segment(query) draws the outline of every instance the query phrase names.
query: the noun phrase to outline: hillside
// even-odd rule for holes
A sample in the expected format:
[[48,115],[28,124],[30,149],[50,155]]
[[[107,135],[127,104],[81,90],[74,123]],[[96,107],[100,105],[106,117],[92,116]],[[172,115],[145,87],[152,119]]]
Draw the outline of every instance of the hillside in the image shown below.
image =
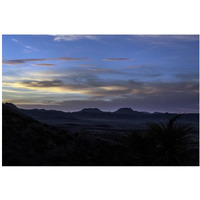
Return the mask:
[[53,152],[56,156],[56,153],[60,148],[57,143],[62,142],[63,144],[68,142],[71,137],[67,132],[59,130],[53,127],[39,122],[27,116],[23,113],[13,107],[10,107],[10,105],[3,105],[3,165],[17,165],[21,166],[22,165],[43,165],[47,164],[48,165],[51,161],[50,152]]
[[56,127],[41,123],[27,116],[18,110],[7,105],[3,104],[3,149],[3,166],[69,166],[98,165],[125,165],[129,164],[129,159],[125,160],[126,156],[123,148],[120,143],[86,135],[82,135],[78,133],[72,134],[65,130]]

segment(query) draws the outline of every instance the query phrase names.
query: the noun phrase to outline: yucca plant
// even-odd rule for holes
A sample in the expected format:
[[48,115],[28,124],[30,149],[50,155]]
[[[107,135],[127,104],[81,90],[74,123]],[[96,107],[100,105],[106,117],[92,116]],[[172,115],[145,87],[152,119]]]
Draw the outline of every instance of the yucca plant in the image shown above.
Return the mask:
[[165,124],[161,122],[157,123],[156,122],[150,123],[147,124],[148,128],[148,132],[153,136],[156,142],[156,155],[154,159],[154,165],[169,166],[186,165],[187,161],[187,156],[189,148],[190,139],[191,139],[189,135],[192,131],[192,127],[188,124],[181,122],[177,122],[177,120],[180,116],[181,115],[176,115],[176,116],[169,120],[169,122]]

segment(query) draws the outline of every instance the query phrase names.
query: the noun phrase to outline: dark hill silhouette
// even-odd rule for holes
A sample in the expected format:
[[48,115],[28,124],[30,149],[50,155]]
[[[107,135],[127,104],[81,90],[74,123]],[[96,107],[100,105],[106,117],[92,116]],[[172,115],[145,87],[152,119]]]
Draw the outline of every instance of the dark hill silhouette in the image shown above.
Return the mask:
[[134,111],[130,108],[121,108],[114,112],[116,114],[122,114],[129,115],[141,113],[137,111]]
[[20,109],[20,111],[38,120],[66,120],[66,119],[69,120],[74,120],[76,119],[71,117],[65,112],[53,110],[37,109],[26,110],[24,109]]
[[[41,133],[44,127],[44,126],[35,120],[21,112],[10,104],[3,104],[2,107],[3,107],[2,112],[3,110],[3,134],[2,138],[3,140],[2,144],[3,154],[3,165],[36,165],[40,163],[40,159],[35,157],[37,154],[34,149],[33,145],[34,143],[36,147],[37,146],[35,141],[34,140],[38,138],[42,138],[43,137]],[[41,149],[43,144],[38,146],[38,151]]]
[[3,104],[3,120],[2,153],[2,160],[3,166],[85,166],[100,166],[104,165],[109,166],[130,165],[130,160],[127,153],[120,143],[116,143],[115,141],[102,139],[85,135],[68,133],[68,131],[49,125],[41,123],[24,114],[20,110],[12,109],[9,105]]
[[29,109],[31,110],[22,109],[18,108],[18,107],[11,103],[7,103],[3,104],[4,106],[4,107],[8,108],[8,107],[14,110],[29,116],[38,120],[43,119],[65,119],[69,117],[66,112],[59,111],[55,110],[36,109]]
[[6,104],[2,104],[3,120],[11,120],[15,119],[14,120],[16,119],[14,118],[19,119],[26,123],[27,122],[31,122],[29,121],[36,122],[36,120],[31,118],[29,115],[26,115],[22,112],[13,104],[9,103],[4,103]]
[[24,114],[33,118],[40,121],[53,120],[62,120],[75,121],[78,119],[76,119],[68,114],[68,113],[61,111],[54,110],[36,109],[23,109],[19,108],[13,104],[11,103],[6,103],[2,105],[6,105],[3,107],[8,107],[14,110]]
[[80,120],[91,120],[108,119],[112,119],[112,114],[109,112],[104,112],[97,108],[85,108],[81,110],[81,111],[69,113],[69,116],[73,117]]
[[98,113],[96,114],[100,113],[103,113],[100,109],[96,108],[85,108],[83,109],[79,112],[84,113],[96,113],[94,114]]
[[9,103],[5,103],[5,105],[9,107],[14,109],[18,109],[17,106],[13,105],[15,104]]

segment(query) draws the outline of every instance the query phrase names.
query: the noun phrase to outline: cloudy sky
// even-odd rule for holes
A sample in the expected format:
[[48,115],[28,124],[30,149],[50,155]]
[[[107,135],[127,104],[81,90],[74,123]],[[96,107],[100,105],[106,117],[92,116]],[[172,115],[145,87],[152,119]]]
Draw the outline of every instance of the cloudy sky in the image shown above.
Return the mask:
[[154,112],[198,112],[198,94],[199,90],[198,85],[199,74],[198,70],[199,56],[199,37],[194,35],[3,35],[3,59],[2,64],[3,90],[3,102],[11,102],[20,107],[27,108],[37,108],[54,109],[66,111],[77,111],[87,107],[96,107],[104,111],[114,111],[121,107],[130,107],[135,110]]

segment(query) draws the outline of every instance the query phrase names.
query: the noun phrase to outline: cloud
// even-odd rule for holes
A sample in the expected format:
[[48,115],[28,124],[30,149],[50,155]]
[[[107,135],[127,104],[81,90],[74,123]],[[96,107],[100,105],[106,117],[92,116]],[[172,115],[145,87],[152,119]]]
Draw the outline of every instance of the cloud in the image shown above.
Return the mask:
[[102,60],[106,61],[118,61],[131,60],[131,58],[106,58]]
[[7,61],[2,61],[2,65],[21,65],[25,63],[24,61],[20,60],[5,60]]
[[31,59],[22,59],[10,60],[6,60],[2,61],[2,64],[5,65],[20,65],[24,64],[28,62],[33,62],[42,61],[57,60],[71,61],[75,61],[84,60],[87,58],[80,58],[64,57],[59,57],[57,58],[47,58]]
[[[12,90],[19,89],[32,91],[36,94],[42,94],[42,97],[38,97],[38,102],[43,100],[47,97],[43,91],[47,92],[51,95],[51,99],[47,99],[52,101],[56,100],[57,102],[63,100],[64,104],[68,104],[67,108],[83,108],[86,104],[104,109],[107,109],[106,105],[111,109],[116,109],[125,106],[129,106],[136,110],[159,111],[171,111],[175,112],[183,108],[197,110],[199,88],[198,81],[187,81],[167,83],[165,82],[138,82],[134,80],[113,80],[101,78],[94,74],[84,74],[80,73],[80,75],[74,76],[62,77],[62,79],[34,80],[21,80],[17,81],[3,82],[3,88],[7,87]],[[71,99],[66,102],[64,96],[59,95],[69,95],[66,99]],[[81,97],[82,94],[85,100],[79,101]],[[69,98],[71,94],[75,96]],[[18,97],[15,98],[13,93],[13,98],[14,100]],[[12,97],[12,92],[10,97]]]
[[180,40],[191,41],[195,41],[199,39],[198,35],[139,35],[135,37],[146,38],[150,39],[148,38],[155,39],[173,39],[171,40],[175,39]]
[[[86,76],[72,77],[66,77],[66,78],[62,80],[58,79],[48,80],[23,80],[15,82],[11,81],[3,82],[3,85],[6,86],[16,88],[21,88],[40,91],[41,90],[46,91],[48,88],[48,91],[53,93],[56,92],[63,93],[63,92],[80,94],[84,94],[89,95],[94,97],[92,98],[111,96],[121,95],[124,94],[128,94],[132,92],[131,86],[133,86],[133,82],[123,83],[125,82],[120,83],[116,83],[112,81],[103,81],[99,78],[94,75],[94,76],[90,75]],[[135,88],[138,84],[134,84]]]
[[95,69],[91,68],[93,69],[89,69],[89,71],[98,72],[114,72],[114,70],[110,70],[105,68],[93,68]]
[[88,90],[90,90],[90,87],[86,86],[85,84],[77,83],[65,83],[61,80],[60,80],[54,79],[56,80],[23,80],[19,82],[14,83],[10,82],[4,82],[3,85],[8,86],[19,88],[23,88],[32,90],[41,91],[46,91],[48,88],[48,92],[53,93],[70,93],[85,94],[89,93]]
[[51,64],[43,63],[39,63],[37,64],[31,64],[34,66],[48,66],[46,67],[57,66],[55,64]]
[[88,58],[79,58],[65,57],[60,57],[56,58],[52,58],[51,60],[59,60],[70,61],[74,61],[85,60]]
[[168,35],[170,36],[165,36],[172,39],[175,39],[185,41],[198,41],[199,40],[199,36],[197,35],[170,35],[172,36]]
[[[169,83],[167,82],[149,82],[144,80],[144,82],[139,82],[132,79],[126,80],[118,80],[108,79],[101,78],[95,74],[91,72],[87,73],[73,74],[69,74],[69,76],[57,76],[60,78],[56,79],[52,78],[49,75],[49,79],[46,75],[46,81],[39,77],[35,77],[35,80],[25,80],[21,79],[15,83],[7,81],[2,83],[9,86],[20,87],[29,89],[46,90],[47,87],[49,92],[70,92],[75,93],[86,94],[94,96],[103,96],[101,97],[111,96],[122,95],[128,95],[141,94],[139,95],[154,93],[154,94],[179,93],[198,93],[198,81],[189,81]],[[155,74],[155,76],[160,76],[160,74]]]
[[14,38],[12,38],[12,41],[18,43],[18,42],[19,41]]
[[25,53],[29,53],[33,52],[38,51],[38,50],[30,46],[26,45],[27,46],[23,46],[25,47],[24,52]]
[[133,69],[142,67],[140,66],[126,66],[125,68]]
[[183,74],[175,74],[175,77],[181,80],[182,81],[188,81],[189,80],[191,81],[194,80],[192,81],[197,80],[198,82],[199,78],[199,74],[197,73],[192,73],[188,74],[190,73],[185,74],[181,73]]
[[188,42],[199,41],[199,36],[197,35],[133,35],[126,38],[126,39],[130,41],[141,41],[147,43],[148,43],[156,45],[171,45],[175,43],[175,41],[177,45],[179,41],[180,42]]
[[96,65],[83,64],[78,66],[82,67],[96,67]]
[[94,35],[58,35],[54,37],[54,41],[63,41],[61,40],[68,41],[72,41],[84,39],[95,40],[99,40],[99,37],[98,37]]
[[23,44],[23,43],[18,40],[14,38],[11,39],[11,40],[16,43],[20,46],[24,48],[23,52],[24,50],[24,53],[29,53],[33,52],[38,51],[37,49],[32,47],[28,45]]
[[100,98],[94,99],[85,99],[81,100],[73,99],[68,100],[68,98],[60,100],[58,99],[54,103],[54,105],[49,104],[42,107],[42,103],[35,105],[30,104],[25,107],[28,109],[33,108],[37,108],[54,109],[66,111],[78,111],[84,108],[89,107],[94,108],[98,108],[103,111],[115,111],[122,107],[130,107],[134,110],[143,111],[156,112],[173,112],[171,113],[180,112],[194,112],[198,113],[198,93],[188,93],[191,95],[187,95],[187,93],[180,93],[178,94],[174,93],[166,94],[168,93],[163,94],[159,94],[159,92],[156,96],[153,92],[148,94],[144,94],[142,98],[140,95],[133,95],[127,98],[126,96],[119,96],[114,99],[104,99]]
[[25,86],[36,88],[39,87],[39,88],[58,87],[63,86],[63,84],[61,80],[58,80],[44,81],[28,80],[24,81],[22,81],[21,84]]
[[[197,83],[186,83],[175,83],[167,84],[163,83],[159,89],[159,84],[156,85],[155,88],[151,87],[152,93],[149,88],[145,86],[138,88],[138,93],[134,94],[126,94],[126,92],[129,93],[129,90],[122,90],[122,93],[114,98],[107,97],[111,101],[106,101],[101,98],[94,99],[90,99],[86,101],[65,101],[61,102],[60,108],[67,106],[68,109],[76,110],[80,109],[80,110],[88,105],[91,107],[97,107],[103,110],[112,110],[114,111],[121,107],[131,107],[135,110],[140,110],[153,112],[157,111],[164,112],[168,111],[169,112],[181,112],[182,108],[187,109],[191,112],[198,112],[198,93],[196,93],[191,90],[193,87],[197,89]],[[111,95],[120,94],[120,91],[117,91]],[[182,88],[181,92],[175,92],[181,89]],[[157,91],[153,92],[154,89],[157,89]],[[145,87],[147,88],[145,92]],[[187,88],[186,90],[183,88]]]
[[25,62],[30,62],[34,61],[32,62],[39,61],[44,61],[49,59],[17,59],[15,60],[6,60],[1,63],[4,65],[21,65],[27,63]]

